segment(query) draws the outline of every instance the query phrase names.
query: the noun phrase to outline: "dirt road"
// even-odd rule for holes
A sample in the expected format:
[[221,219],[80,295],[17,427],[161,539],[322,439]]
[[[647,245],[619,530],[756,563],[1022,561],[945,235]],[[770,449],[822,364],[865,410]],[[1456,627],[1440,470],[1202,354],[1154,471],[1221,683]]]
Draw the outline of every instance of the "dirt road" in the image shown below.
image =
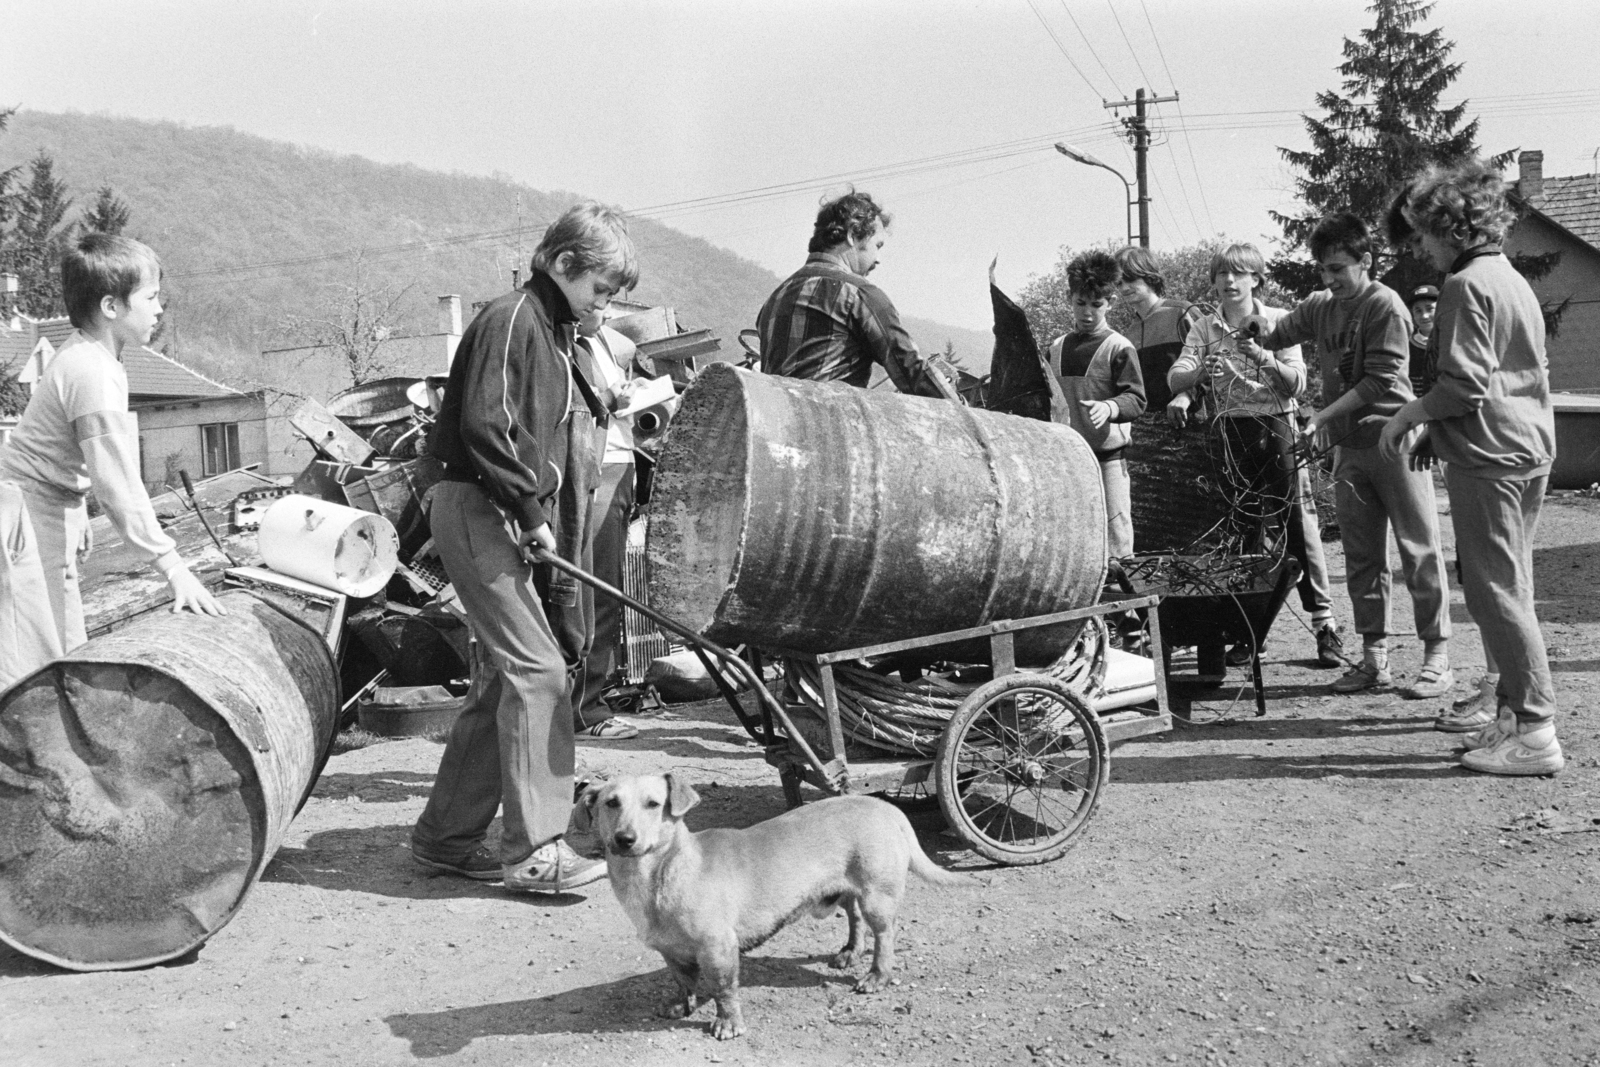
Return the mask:
[[[411,862],[406,845],[438,760],[439,746],[422,740],[380,744],[337,756],[243,913],[189,962],[130,973],[66,974],[0,949],[0,1063],[23,1065],[291,1064],[333,1067],[416,1063],[509,1065],[844,1064],[1600,1064],[1600,721],[1594,714],[1600,670],[1600,501],[1571,497],[1550,500],[1536,553],[1542,619],[1557,671],[1568,769],[1556,779],[1487,779],[1457,769],[1448,736],[1429,729],[1437,704],[1405,702],[1392,692],[1329,698],[1307,632],[1286,612],[1268,650],[1269,716],[1259,720],[1232,689],[1189,708],[1197,724],[1118,748],[1109,791],[1079,847],[1051,866],[986,870],[981,891],[910,888],[903,913],[900,985],[866,998],[823,961],[844,939],[843,919],[795,925],[746,958],[748,1037],[721,1044],[706,1036],[707,1009],[689,1021],[659,1021],[650,1011],[667,980],[659,959],[642,948],[605,883],[566,897],[529,897],[426,872]],[[609,773],[673,769],[693,776],[705,800],[689,817],[692,827],[748,824],[782,810],[778,780],[724,710],[697,704],[676,718],[648,720],[636,741],[583,746],[579,758]],[[1455,590],[1455,657],[1463,691],[1482,654]],[[952,838],[923,839],[939,863],[982,869]],[[1421,660],[1414,638],[1400,638],[1396,674],[1409,677]],[[1410,626],[1403,593],[1395,629]]]

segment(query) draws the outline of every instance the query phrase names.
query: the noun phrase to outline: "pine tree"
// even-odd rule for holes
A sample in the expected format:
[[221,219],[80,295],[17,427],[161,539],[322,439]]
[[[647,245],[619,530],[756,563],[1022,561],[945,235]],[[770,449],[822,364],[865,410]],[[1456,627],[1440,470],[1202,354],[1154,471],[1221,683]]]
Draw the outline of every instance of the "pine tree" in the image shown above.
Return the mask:
[[52,157],[42,151],[30,162],[30,181],[13,196],[13,209],[16,220],[4,250],[9,269],[19,276],[21,310],[38,318],[65,314],[60,284],[59,263],[61,252],[75,230],[76,223],[61,225],[72,202],[66,195],[67,185],[54,177]]
[[[1315,98],[1325,117],[1303,116],[1312,146],[1310,150],[1278,149],[1296,171],[1295,186],[1308,211],[1299,215],[1272,214],[1283,230],[1291,255],[1304,245],[1319,217],[1347,210],[1368,221],[1382,246],[1381,221],[1390,200],[1405,179],[1429,164],[1454,162],[1476,154],[1477,119],[1464,123],[1467,101],[1440,109],[1440,98],[1461,73],[1462,64],[1447,62],[1455,44],[1444,39],[1442,29],[1421,30],[1435,4],[1421,0],[1377,0],[1368,8],[1376,22],[1356,40],[1344,39],[1344,61],[1337,69],[1343,78],[1342,92],[1324,91]],[[1275,281],[1302,297],[1316,285],[1316,271],[1305,261],[1281,255],[1270,266]]]
[[130,220],[131,210],[126,202],[117,197],[111,186],[107,185],[99,189],[96,201],[92,208],[85,210],[79,223],[82,230],[86,232],[94,232],[116,235],[121,234]]
[[[5,250],[7,243],[7,229],[14,212],[14,203],[15,195],[11,189],[21,168],[20,164],[0,171],[0,267],[5,264]],[[13,107],[6,109],[0,109],[0,133],[5,130],[17,108]]]

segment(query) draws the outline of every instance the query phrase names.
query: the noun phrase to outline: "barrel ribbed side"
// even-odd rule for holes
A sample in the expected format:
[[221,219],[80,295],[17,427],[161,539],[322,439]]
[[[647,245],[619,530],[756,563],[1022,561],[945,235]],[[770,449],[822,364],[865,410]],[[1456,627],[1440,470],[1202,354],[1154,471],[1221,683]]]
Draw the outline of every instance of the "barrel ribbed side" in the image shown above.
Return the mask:
[[219,598],[230,614],[221,618],[157,612],[86,644],[0,695],[0,938],[23,952],[74,970],[93,970],[138,966],[176,957],[200,944],[229,921],[279,845],[336,725],[337,677],[330,651],[316,633],[245,592]]
[[[754,374],[718,364],[706,370],[683,397],[657,469],[648,549],[654,605],[718,640],[815,653],[952,630],[1002,618],[1020,618],[1092,604],[1097,599],[1105,568],[1104,503],[1096,459],[1080,436],[1063,426],[955,406],[949,402]],[[1051,642],[1062,647],[1077,629],[1056,631]]]

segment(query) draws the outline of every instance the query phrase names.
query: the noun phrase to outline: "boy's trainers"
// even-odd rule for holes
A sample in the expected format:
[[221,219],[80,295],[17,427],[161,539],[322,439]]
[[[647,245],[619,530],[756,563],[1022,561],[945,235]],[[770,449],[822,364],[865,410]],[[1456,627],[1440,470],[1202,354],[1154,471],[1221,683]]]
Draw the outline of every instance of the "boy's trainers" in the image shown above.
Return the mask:
[[516,864],[506,864],[503,869],[503,883],[506,889],[528,892],[564,893],[593,883],[607,876],[607,866],[603,860],[587,859],[578,855],[564,840],[559,839],[535,850],[530,856]]
[[1366,662],[1362,662],[1352,667],[1343,675],[1331,684],[1330,689],[1336,693],[1351,693],[1379,686],[1389,685],[1392,681],[1392,676],[1387,666],[1380,667]]
[[1498,709],[1495,719],[1487,726],[1462,738],[1462,747],[1468,751],[1492,747],[1505,738],[1515,734],[1517,722],[1514,712],[1507,706],[1501,705]]
[[1447,695],[1454,688],[1455,676],[1449,666],[1442,669],[1425,663],[1420,669],[1415,681],[1402,691],[1402,696],[1407,700],[1430,699]]
[[1508,776],[1543,776],[1558,774],[1564,768],[1564,757],[1552,726],[1543,725],[1528,734],[1516,733],[1502,737],[1492,745],[1464,752],[1459,759],[1462,767],[1476,772]]
[[413,859],[423,866],[478,881],[496,881],[502,877],[501,864],[497,856],[487,847],[480,845],[466,856],[451,858],[430,856],[419,850],[413,842],[412,851]]
[[1344,663],[1343,645],[1341,636],[1336,623],[1329,621],[1316,630],[1317,660],[1318,665],[1324,667],[1336,667]]
[[1435,721],[1434,728],[1439,731],[1457,733],[1468,733],[1480,731],[1494,723],[1496,719],[1498,698],[1494,690],[1486,691],[1480,688],[1470,697],[1453,703],[1450,709],[1441,713]]

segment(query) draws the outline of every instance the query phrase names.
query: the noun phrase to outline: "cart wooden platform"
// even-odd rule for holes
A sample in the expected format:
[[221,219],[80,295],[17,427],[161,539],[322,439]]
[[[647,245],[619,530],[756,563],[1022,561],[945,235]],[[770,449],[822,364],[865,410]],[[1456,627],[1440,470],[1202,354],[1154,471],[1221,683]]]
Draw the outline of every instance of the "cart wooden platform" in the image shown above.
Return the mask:
[[[979,853],[1004,864],[1025,865],[1050,861],[1066,852],[1093,813],[1109,777],[1109,744],[1171,728],[1162,647],[1158,595],[1109,594],[1105,603],[1027,619],[1001,620],[972,628],[810,656],[764,650],[815,664],[821,672],[824,714],[821,730],[806,730],[768,687],[757,665],[553,554],[539,549],[537,559],[615,599],[688,642],[746,729],[764,748],[767,761],[777,768],[790,806],[800,803],[802,781],[831,794],[933,792],[949,826]],[[942,732],[936,758],[851,760],[839,708],[835,669],[840,663],[985,639],[991,652],[992,676],[963,700]],[[1014,649],[1017,632],[1124,612],[1139,612],[1147,621],[1152,659],[1148,698],[1101,716],[1084,694],[1055,676],[1017,667]],[[747,711],[727,674],[742,678],[759,705],[759,713]]]

